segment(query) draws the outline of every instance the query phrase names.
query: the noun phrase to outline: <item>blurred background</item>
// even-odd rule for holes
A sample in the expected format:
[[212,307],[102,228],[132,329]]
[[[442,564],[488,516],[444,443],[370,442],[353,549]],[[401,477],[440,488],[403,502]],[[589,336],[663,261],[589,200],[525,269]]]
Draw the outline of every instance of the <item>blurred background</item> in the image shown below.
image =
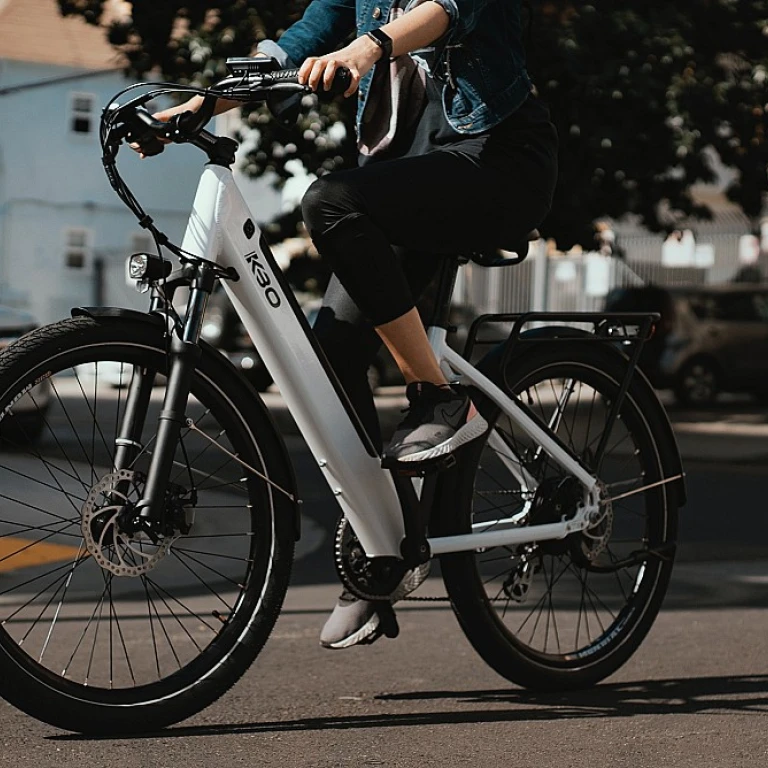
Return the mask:
[[[466,266],[457,284],[454,345],[460,347],[471,319],[479,313],[539,310],[653,310],[663,317],[641,363],[668,406],[691,474],[693,499],[711,507],[714,533],[718,511],[712,486],[723,489],[723,501],[751,516],[752,523],[726,549],[709,544],[701,520],[691,532],[700,553],[754,554],[766,526],[755,506],[768,453],[768,240],[766,108],[768,0],[690,0],[686,3],[598,0],[589,4],[544,0],[523,5],[530,73],[560,132],[560,178],[554,208],[522,266],[502,271]],[[155,246],[110,190],[100,161],[98,127],[101,111],[116,92],[136,81],[159,80],[207,85],[224,76],[226,57],[248,55],[262,39],[274,39],[304,12],[306,0],[124,2],[120,0],[0,0],[0,306],[0,343],[7,343],[35,325],[65,317],[75,305],[119,305],[143,308],[146,300],[125,277],[125,256]],[[309,96],[295,129],[280,128],[263,109],[238,109],[217,118],[215,129],[241,141],[236,173],[254,214],[311,320],[329,277],[301,226],[298,202],[315,177],[355,163],[353,129],[354,99],[320,103]],[[202,162],[190,147],[176,147],[147,163],[125,152],[120,167],[136,196],[171,238],[181,238]],[[228,354],[262,391],[272,382],[223,296],[211,301],[204,335]],[[371,370],[371,383],[378,388],[383,416],[400,408],[399,376],[384,355]]]

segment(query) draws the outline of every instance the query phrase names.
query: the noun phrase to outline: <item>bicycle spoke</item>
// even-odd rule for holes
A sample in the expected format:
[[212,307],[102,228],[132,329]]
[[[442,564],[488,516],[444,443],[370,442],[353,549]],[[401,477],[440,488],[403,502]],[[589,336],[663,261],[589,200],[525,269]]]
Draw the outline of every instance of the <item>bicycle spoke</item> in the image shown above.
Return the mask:
[[141,576],[141,581],[144,587],[147,606],[147,616],[149,621],[150,631],[155,660],[155,665],[157,673],[157,680],[161,679],[161,674],[159,656],[157,647],[157,643],[154,625],[153,614],[151,607],[151,600],[149,592],[149,579],[144,575]]
[[[605,575],[593,578],[585,564],[576,565],[567,544],[555,542],[533,545],[533,551],[541,550],[540,565],[527,594],[523,591],[519,611],[499,583],[514,577],[515,558],[504,555],[477,557],[480,581],[501,620],[523,644],[544,654],[564,658],[596,643],[620,617],[612,605],[628,605],[638,597],[637,568],[610,569],[637,551],[648,547],[646,533],[648,506],[654,498],[635,495],[616,501],[605,512],[611,516],[607,542],[596,536],[584,536],[585,553],[595,550],[592,561],[596,568],[606,568]],[[514,519],[517,526],[552,521],[536,519],[535,494],[522,495],[512,466],[522,466],[518,457],[536,457],[524,467],[532,476],[532,487],[541,489],[543,481],[558,483],[567,476],[554,461],[507,418],[497,420],[495,430],[501,440],[487,447],[476,471],[473,530],[494,530],[502,520]],[[603,392],[575,375],[564,374],[556,376],[545,375],[522,388],[520,397],[540,421],[557,431],[563,443],[589,467],[607,428],[614,389]],[[623,403],[605,451],[600,478],[605,498],[639,489],[649,483],[639,448],[623,415],[629,401]],[[505,566],[503,570],[493,569],[494,562]],[[501,441],[510,448],[503,451]]]
[[225,600],[206,582],[194,571],[189,564],[185,562],[182,558],[178,557],[177,551],[172,552],[176,558],[193,577],[207,590],[213,595],[227,608],[229,612],[233,611],[232,606]]

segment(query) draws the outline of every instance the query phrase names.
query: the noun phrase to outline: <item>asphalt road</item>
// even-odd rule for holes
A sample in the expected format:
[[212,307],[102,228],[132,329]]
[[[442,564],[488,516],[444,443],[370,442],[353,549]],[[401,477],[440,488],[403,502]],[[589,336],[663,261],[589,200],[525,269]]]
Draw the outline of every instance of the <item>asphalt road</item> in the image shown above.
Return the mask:
[[[763,607],[703,606],[701,585],[688,592],[679,580],[668,605],[641,649],[617,675],[591,691],[566,695],[533,695],[509,685],[487,668],[469,648],[449,610],[441,606],[401,610],[401,637],[342,652],[327,652],[317,646],[317,631],[335,588],[320,585],[294,588],[266,650],[232,692],[197,717],[161,733],[138,738],[92,740],[61,733],[33,721],[6,706],[0,706],[1,764],[14,767],[147,765],[170,768],[181,765],[222,768],[230,766],[302,766],[322,768],[341,766],[478,766],[632,768],[639,766],[763,766],[768,755],[768,672],[764,656],[768,614]],[[743,572],[724,569],[716,583],[718,590],[726,577],[741,585]],[[768,582],[768,569],[750,570],[750,578]],[[709,571],[698,567],[684,572],[694,581]]]
[[[768,522],[764,513],[768,480],[759,442],[746,455],[717,449],[717,430],[700,432],[716,442],[687,462],[689,503],[682,516],[680,556],[665,607],[643,646],[617,674],[590,692],[557,696],[533,695],[509,684],[488,668],[469,646],[449,608],[443,603],[408,603],[399,608],[401,637],[342,652],[329,652],[318,647],[317,635],[337,593],[328,537],[337,515],[332,500],[300,438],[288,437],[313,535],[296,564],[286,606],[266,649],[234,689],[205,712],[165,732],[140,738],[91,740],[55,731],[0,702],[1,766],[110,766],[124,764],[156,766],[366,766],[587,766],[591,768],[663,766],[760,766],[768,761]],[[762,412],[743,407],[705,414],[676,414],[676,421],[696,425],[764,423]],[[428,595],[441,595],[440,579],[431,579],[422,590]]]

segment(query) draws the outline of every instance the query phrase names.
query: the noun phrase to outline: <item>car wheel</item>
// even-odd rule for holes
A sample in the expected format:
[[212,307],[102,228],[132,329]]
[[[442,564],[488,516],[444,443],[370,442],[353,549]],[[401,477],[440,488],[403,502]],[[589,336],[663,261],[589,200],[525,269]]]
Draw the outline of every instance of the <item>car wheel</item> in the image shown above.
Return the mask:
[[369,386],[372,392],[375,392],[381,385],[383,376],[382,372],[377,365],[371,364],[367,371],[367,377]]
[[702,359],[690,361],[684,365],[678,376],[674,390],[677,399],[681,404],[689,406],[705,406],[713,404],[720,390],[718,372],[714,364],[710,361]]
[[258,392],[266,392],[273,382],[272,377],[266,369],[267,368],[257,366],[250,370],[243,370],[245,376]]

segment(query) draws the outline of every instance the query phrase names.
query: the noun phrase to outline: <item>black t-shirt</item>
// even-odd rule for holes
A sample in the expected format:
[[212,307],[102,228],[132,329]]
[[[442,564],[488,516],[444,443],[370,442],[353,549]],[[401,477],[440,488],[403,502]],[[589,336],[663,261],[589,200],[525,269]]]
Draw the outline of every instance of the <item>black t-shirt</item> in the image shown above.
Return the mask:
[[[481,163],[481,156],[492,157],[494,163],[501,171],[508,163],[509,170],[514,171],[520,160],[521,151],[543,168],[542,189],[551,193],[550,170],[556,162],[557,148],[557,133],[550,120],[548,108],[533,94],[513,113],[491,129],[479,134],[461,134],[453,129],[445,116],[442,100],[442,87],[428,76],[426,82],[427,97],[422,108],[422,114],[410,130],[402,130],[397,133],[387,150],[370,157],[361,157],[361,165],[368,162],[418,156],[435,151],[449,151],[460,154],[473,162]],[[535,177],[532,182],[535,187]]]

